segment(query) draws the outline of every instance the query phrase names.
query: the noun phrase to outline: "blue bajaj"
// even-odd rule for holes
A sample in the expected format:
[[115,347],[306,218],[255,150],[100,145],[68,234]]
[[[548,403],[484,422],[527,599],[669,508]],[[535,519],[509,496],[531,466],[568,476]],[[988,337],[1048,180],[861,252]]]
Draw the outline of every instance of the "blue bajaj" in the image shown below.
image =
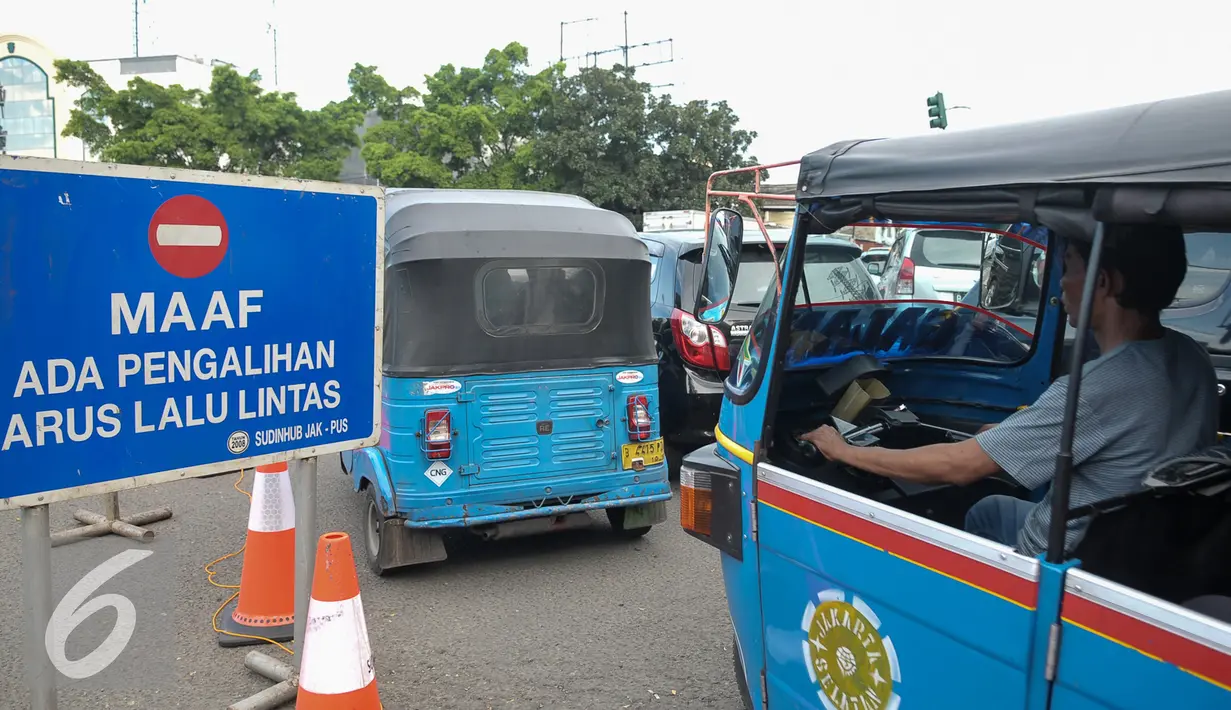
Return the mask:
[[490,539],[558,531],[591,525],[590,511],[604,511],[615,534],[637,538],[664,520],[671,495],[658,416],[657,359],[650,324],[650,263],[647,249],[628,220],[578,197],[526,191],[390,190],[387,196],[384,376],[381,435],[378,446],[342,454],[343,469],[352,475],[355,489],[367,493],[366,546],[370,566],[379,575],[397,567],[445,560],[444,532],[466,530]]
[[[1231,709],[1231,446],[1208,426],[1198,436],[1180,426],[1200,416],[1176,401],[1133,430],[1092,445],[1109,423],[1079,401],[1101,362],[1085,367],[1095,291],[1126,246],[1169,259],[1149,230],[1121,230],[1122,225],[1162,225],[1204,244],[1231,243],[1231,100],[1231,90],[1031,123],[930,136],[836,143],[800,160],[794,227],[778,281],[767,290],[726,382],[715,443],[686,455],[680,470],[681,527],[719,553],[734,637],[733,665],[748,708],[1073,710],[1178,708]],[[982,263],[981,295],[966,302],[933,298],[835,302],[815,297],[818,271],[806,240],[849,227],[872,230],[935,229],[971,235],[926,246],[930,263]],[[972,474],[959,455],[913,476],[906,462],[958,449],[985,426],[1006,421],[1066,373],[1062,414],[1024,437],[1017,461],[1037,457],[1039,476]],[[720,323],[739,273],[743,219],[720,208],[710,229],[695,315],[703,323]],[[973,533],[966,516],[978,503],[988,501],[1018,510],[1047,501],[1045,545],[1029,552]],[[1116,488],[1100,494],[1089,486],[1092,449],[1104,460],[1123,457]],[[1148,368],[1115,384],[1121,402],[1167,386]],[[826,424],[826,456],[805,434]],[[1083,294],[1075,298],[1060,286],[1084,278]],[[1205,255],[1188,247],[1190,265]],[[1205,380],[1216,388],[1212,362]]]

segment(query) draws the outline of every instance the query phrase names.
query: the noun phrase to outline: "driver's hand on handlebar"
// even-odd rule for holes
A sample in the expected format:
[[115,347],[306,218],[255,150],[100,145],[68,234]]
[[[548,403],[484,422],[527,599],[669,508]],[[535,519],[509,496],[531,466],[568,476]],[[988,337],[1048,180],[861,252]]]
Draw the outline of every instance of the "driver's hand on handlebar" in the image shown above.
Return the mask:
[[800,438],[813,444],[824,457],[831,461],[841,461],[843,452],[850,446],[834,427],[827,425],[823,425],[814,430],[802,435]]

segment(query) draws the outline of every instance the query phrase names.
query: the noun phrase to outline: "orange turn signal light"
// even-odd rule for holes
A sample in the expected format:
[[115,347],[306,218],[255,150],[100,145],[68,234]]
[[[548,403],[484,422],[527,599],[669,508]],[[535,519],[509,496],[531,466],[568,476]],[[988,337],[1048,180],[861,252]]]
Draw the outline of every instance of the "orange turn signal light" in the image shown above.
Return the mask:
[[698,535],[710,536],[713,505],[712,488],[712,478],[708,472],[696,470],[686,465],[681,467],[680,478],[680,511],[682,528]]

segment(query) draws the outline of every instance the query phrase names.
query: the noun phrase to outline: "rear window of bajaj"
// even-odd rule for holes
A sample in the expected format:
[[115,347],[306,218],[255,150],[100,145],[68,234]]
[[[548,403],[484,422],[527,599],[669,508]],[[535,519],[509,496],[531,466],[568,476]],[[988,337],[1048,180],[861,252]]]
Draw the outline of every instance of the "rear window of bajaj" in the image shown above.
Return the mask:
[[[861,302],[879,299],[878,291],[861,259],[860,250],[829,244],[807,244],[804,254],[803,272],[795,300],[795,306],[822,303]],[[764,348],[773,332],[773,320],[777,310],[779,295],[771,262],[767,280],[762,280],[763,274],[748,268],[742,262],[735,292],[754,290],[759,297],[759,303],[747,336],[734,359],[727,382],[730,388],[736,393],[744,393],[754,384],[764,356]],[[784,259],[786,250],[785,244],[780,250],[780,258]]]
[[983,249],[983,233],[974,231],[939,229],[921,229],[916,234],[913,240],[910,257],[916,267],[976,270],[980,268]]

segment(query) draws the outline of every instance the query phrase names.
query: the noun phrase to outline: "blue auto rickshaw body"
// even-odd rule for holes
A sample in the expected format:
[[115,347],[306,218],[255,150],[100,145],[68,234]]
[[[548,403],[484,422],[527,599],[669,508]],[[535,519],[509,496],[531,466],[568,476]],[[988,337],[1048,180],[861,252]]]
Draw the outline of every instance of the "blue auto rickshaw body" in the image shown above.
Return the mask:
[[441,532],[464,529],[494,538],[563,530],[589,522],[588,512],[604,510],[616,533],[637,537],[665,518],[665,502],[671,497],[658,414],[657,361],[650,330],[650,264],[647,250],[626,218],[576,197],[524,191],[392,190],[387,197],[386,318],[381,438],[376,446],[342,455],[343,469],[351,473],[356,491],[368,491],[368,560],[376,571],[445,558]]
[[[778,709],[1014,708],[1076,710],[1176,707],[1231,708],[1231,467],[1223,445],[1144,471],[1140,493],[1070,511],[1066,483],[1072,472],[1061,438],[1038,442],[1058,454],[1050,548],[1033,557],[964,531],[965,511],[992,493],[1038,501],[1046,489],[1026,490],[1004,475],[965,485],[925,485],[891,480],[827,461],[797,435],[829,422],[853,444],[904,448],[964,438],[1030,404],[1060,373],[1079,371],[1083,358],[1061,362],[1067,317],[1059,296],[1064,250],[1071,239],[1093,240],[1092,254],[1102,249],[1102,223],[1164,221],[1231,237],[1231,123],[1231,91],[1028,124],[936,136],[834,144],[801,160],[793,237],[785,257],[781,287],[767,292],[727,383],[715,443],[686,455],[681,471],[682,527],[719,551],[734,637],[734,664],[747,707]],[[1001,237],[1006,222],[1045,229],[1046,267],[1037,277],[1036,319],[1025,324],[973,303],[899,300],[861,303],[799,303],[795,294],[808,283],[802,241],[852,224],[875,228],[922,224],[977,230]],[[697,318],[721,318],[724,289],[736,279],[738,264],[716,279],[705,271]],[[1091,514],[1089,532],[1073,552],[1063,550],[1063,521]],[[737,254],[741,228],[728,221],[708,238],[729,240],[721,252]],[[1083,353],[1087,310],[1079,317],[1074,351]],[[833,414],[858,399],[865,394],[849,420]],[[1064,430],[1097,424],[1068,417]]]

